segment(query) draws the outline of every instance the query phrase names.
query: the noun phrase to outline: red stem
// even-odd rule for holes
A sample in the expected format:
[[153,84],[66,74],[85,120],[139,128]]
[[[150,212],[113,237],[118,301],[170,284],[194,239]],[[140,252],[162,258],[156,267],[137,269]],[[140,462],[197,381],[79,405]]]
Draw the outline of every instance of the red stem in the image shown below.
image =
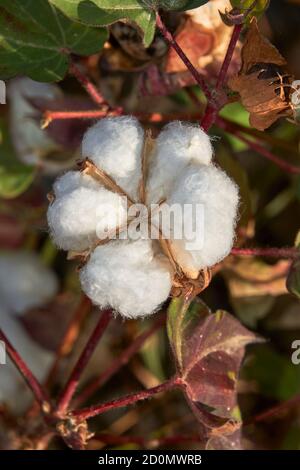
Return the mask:
[[[224,86],[227,74],[234,52],[237,43],[239,39],[240,34],[244,24],[240,24],[234,26],[233,32],[230,41],[228,45],[227,51],[225,56],[218,76],[215,90],[217,94],[220,89]],[[208,132],[210,128],[215,122],[219,111],[222,106],[215,107],[209,100],[205,113],[201,122],[201,126],[205,132]]]
[[234,27],[230,41],[227,50],[221,69],[219,73],[216,86],[216,90],[217,90],[221,89],[224,85],[226,80],[227,74],[233,55],[243,27],[243,24],[238,24],[234,26]]
[[149,398],[159,393],[181,386],[181,379],[179,378],[175,377],[155,387],[119,398],[112,401],[93,406],[85,409],[78,410],[72,411],[71,415],[76,418],[80,420],[85,420],[97,416],[110,410],[128,406]]
[[267,159],[271,161],[276,165],[281,168],[285,171],[292,174],[300,174],[300,167],[297,167],[283,160],[279,157],[275,155],[268,150],[259,143],[251,140],[246,137],[240,132],[237,130],[227,121],[217,118],[216,121],[219,127],[229,132],[235,136],[240,140],[248,145],[248,147],[252,149]]
[[206,84],[205,80],[201,74],[197,70],[186,55],[177,42],[173,36],[168,30],[162,20],[158,12],[156,12],[156,22],[157,26],[164,38],[168,43],[176,52],[187,68],[193,76],[205,95],[208,100],[213,102],[211,92]]
[[82,374],[99,341],[106,329],[111,319],[112,315],[111,308],[103,311],[97,324],[89,339],[78,360],[72,372],[70,377],[65,386],[61,394],[57,404],[56,413],[58,416],[62,416],[66,411],[73,396],[76,390]]
[[296,259],[300,257],[300,250],[294,247],[290,248],[271,248],[234,248],[230,251],[232,255],[243,256],[257,256],[277,258],[281,258]]
[[88,385],[78,396],[75,401],[76,406],[80,405],[93,395],[93,393],[105,383],[113,376],[124,366],[128,363],[133,356],[138,352],[150,336],[152,336],[165,322],[165,315],[161,316],[163,317],[158,318],[150,328],[141,334],[131,343],[129,347],[122,352],[102,374]]
[[72,63],[70,68],[70,72],[73,73],[73,74],[90,96],[95,103],[101,107],[103,107],[103,105],[107,105],[107,103],[93,83],[83,74],[78,66],[74,63]]
[[28,367],[19,354],[12,345],[2,330],[0,328],[0,340],[4,341],[6,346],[6,350],[10,358],[32,391],[35,398],[40,405],[44,412],[50,412],[50,405],[48,396],[46,392],[33,374]]
[[80,329],[80,325],[91,309],[92,304],[90,300],[83,294],[72,318],[64,333],[63,337],[57,349],[55,359],[49,372],[45,382],[46,387],[49,387],[57,371],[61,358],[68,354],[72,347]]
[[300,395],[297,395],[285,401],[257,415],[252,418],[250,418],[244,422],[244,425],[249,425],[254,424],[258,422],[264,421],[279,414],[284,411],[288,410],[290,408],[295,407],[300,405]]

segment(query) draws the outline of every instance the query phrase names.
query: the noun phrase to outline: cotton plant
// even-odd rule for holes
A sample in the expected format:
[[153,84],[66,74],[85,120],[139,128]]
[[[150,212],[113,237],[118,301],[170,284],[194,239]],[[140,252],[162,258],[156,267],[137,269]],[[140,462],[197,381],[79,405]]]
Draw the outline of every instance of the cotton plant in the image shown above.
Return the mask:
[[[0,327],[5,333],[9,340],[38,380],[42,381],[46,377],[53,360],[53,354],[38,345],[29,335],[21,323],[21,318],[29,309],[41,306],[52,299],[58,291],[58,282],[56,276],[50,269],[43,265],[38,256],[31,252],[20,251],[18,252],[4,252],[0,254]],[[22,412],[29,403],[32,397],[19,373],[8,357],[5,364],[0,365],[0,403],[5,403],[11,406],[16,413]]]
[[[81,259],[80,279],[83,290],[93,303],[101,308],[110,307],[126,318],[144,317],[158,310],[168,297],[195,288],[199,291],[205,287],[210,275],[210,268],[227,256],[233,245],[239,198],[237,186],[225,173],[212,162],[213,150],[209,136],[198,126],[175,121],[165,127],[154,141],[134,117],[124,116],[102,119],[87,130],[82,143],[82,160],[78,171],[69,171],[57,179],[54,185],[48,212],[48,222],[53,240],[58,247]],[[127,227],[135,220],[129,210],[136,204],[148,208],[151,216],[153,204],[160,209],[175,204],[180,206],[189,205],[193,208],[201,206],[203,213],[203,227],[195,235],[192,245],[186,236],[178,239],[173,236],[177,227],[187,220],[174,220],[170,224],[168,237],[163,233],[154,212],[147,223],[155,226],[158,235],[154,240],[137,231],[132,237]],[[136,227],[141,222],[138,213]],[[110,233],[119,235],[113,238]]]

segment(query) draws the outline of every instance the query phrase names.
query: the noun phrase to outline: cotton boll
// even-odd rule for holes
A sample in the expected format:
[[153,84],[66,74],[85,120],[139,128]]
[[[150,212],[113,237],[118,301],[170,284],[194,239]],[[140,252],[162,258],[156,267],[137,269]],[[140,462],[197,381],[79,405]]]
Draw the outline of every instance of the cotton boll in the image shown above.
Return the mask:
[[192,204],[195,215],[197,212],[200,222],[200,228],[195,232],[194,228],[194,239],[189,241],[185,234],[184,239],[172,242],[173,249],[176,253],[177,258],[180,257],[181,263],[185,266],[184,270],[194,272],[205,267],[210,267],[220,261],[229,254],[233,244],[235,226],[239,199],[237,186],[223,171],[212,165],[199,167],[192,164],[182,175],[178,180],[175,188],[171,196],[167,202],[171,205],[175,203],[183,204]]
[[100,183],[93,178],[93,177],[83,173],[79,171],[69,171],[58,178],[54,181],[53,189],[54,193],[57,198],[72,191],[80,187],[84,187],[93,189],[97,190],[101,187]]
[[102,119],[98,122],[85,133],[82,144],[82,156],[90,158],[96,165],[107,173],[134,199],[137,195],[138,187],[141,176],[141,155],[143,147],[143,143],[144,133],[138,121],[132,117],[125,116]]
[[56,295],[58,288],[58,282],[55,274],[42,263],[36,254],[30,252],[9,252],[1,253],[0,258],[0,297],[1,305],[16,313],[21,314],[27,310],[41,305],[50,300]]
[[[55,173],[65,167],[69,167],[73,162],[64,159],[59,145],[53,140],[49,136],[46,131],[40,128],[40,123],[33,117],[36,113],[34,106],[30,103],[30,99],[40,99],[53,101],[61,98],[62,94],[61,91],[57,85],[37,82],[25,77],[13,79],[8,86],[8,97],[10,114],[9,118],[11,135],[13,144],[20,160],[27,164],[40,165],[49,173]],[[56,152],[61,154],[60,162],[46,160],[45,157]]]
[[126,221],[127,217],[126,199],[98,185],[97,190],[86,187],[80,187],[70,192],[65,192],[59,197],[49,206],[47,214],[51,235],[56,245],[65,250],[81,251],[88,248],[99,238],[105,238],[105,231],[110,231],[121,225]]
[[169,264],[163,256],[154,257],[150,240],[138,240],[136,241],[117,241],[96,248],[86,266],[81,270],[80,277],[82,288],[94,303],[102,308],[110,306],[126,318],[136,318],[145,316],[154,312],[168,298],[171,288],[171,274]]
[[209,137],[199,126],[183,123],[178,120],[166,125],[158,137],[153,155],[152,154],[147,188],[148,196],[150,202],[158,202],[169,195],[173,184],[176,179],[182,172],[187,165],[191,163],[208,165],[211,161],[213,153],[213,149]]
[[[42,348],[32,340],[17,318],[10,312],[1,307],[0,314],[0,327],[5,333],[9,340],[14,346],[36,378],[40,381],[44,380],[53,361],[53,354]],[[8,357],[6,357],[6,365],[0,365],[0,403],[4,402],[12,407],[14,413],[21,413],[31,402],[33,398],[32,394],[29,390],[22,376]]]

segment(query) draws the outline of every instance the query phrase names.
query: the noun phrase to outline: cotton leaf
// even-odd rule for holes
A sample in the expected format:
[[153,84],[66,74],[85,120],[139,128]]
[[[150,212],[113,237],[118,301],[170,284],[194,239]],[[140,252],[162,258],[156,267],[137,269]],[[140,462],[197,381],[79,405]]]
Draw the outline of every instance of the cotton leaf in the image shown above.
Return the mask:
[[80,55],[92,55],[101,49],[107,37],[106,29],[100,28],[96,29],[73,22],[60,12],[55,6],[50,4],[48,0],[12,0],[8,2],[4,0],[0,0],[0,78],[9,78],[20,74],[28,76],[35,80],[49,82],[62,80],[68,70],[69,62],[69,53]]
[[285,71],[286,61],[277,50],[259,31],[256,19],[253,18],[242,49],[242,66],[239,74],[231,78],[228,83],[232,90],[239,93],[242,103],[250,114],[250,124],[259,130],[264,130],[269,127],[282,116],[287,116],[292,115],[292,111],[289,101],[289,89],[292,79]]
[[[212,429],[220,436],[225,433],[230,434],[228,421],[233,422],[231,432],[236,432],[240,421],[236,387],[242,360],[244,355],[247,344],[260,341],[258,337],[241,325],[239,321],[224,311],[217,311],[214,315],[210,312],[207,306],[198,300],[189,305],[179,298],[172,301],[168,314],[168,334],[176,360],[178,372],[185,385],[187,399],[198,421],[202,424],[208,436],[212,436]],[[219,428],[219,434],[215,430]]]

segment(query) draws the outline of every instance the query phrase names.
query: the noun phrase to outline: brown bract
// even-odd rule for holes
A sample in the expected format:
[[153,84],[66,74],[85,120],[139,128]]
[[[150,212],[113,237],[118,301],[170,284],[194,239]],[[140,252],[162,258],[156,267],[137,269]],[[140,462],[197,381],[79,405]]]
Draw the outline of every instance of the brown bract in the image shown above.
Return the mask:
[[269,127],[282,116],[290,116],[292,113],[289,97],[292,78],[286,71],[286,61],[277,50],[259,31],[256,18],[253,18],[242,49],[242,66],[240,72],[229,80],[228,84],[232,90],[239,93],[242,103],[250,114],[250,124],[257,129],[262,131]]

